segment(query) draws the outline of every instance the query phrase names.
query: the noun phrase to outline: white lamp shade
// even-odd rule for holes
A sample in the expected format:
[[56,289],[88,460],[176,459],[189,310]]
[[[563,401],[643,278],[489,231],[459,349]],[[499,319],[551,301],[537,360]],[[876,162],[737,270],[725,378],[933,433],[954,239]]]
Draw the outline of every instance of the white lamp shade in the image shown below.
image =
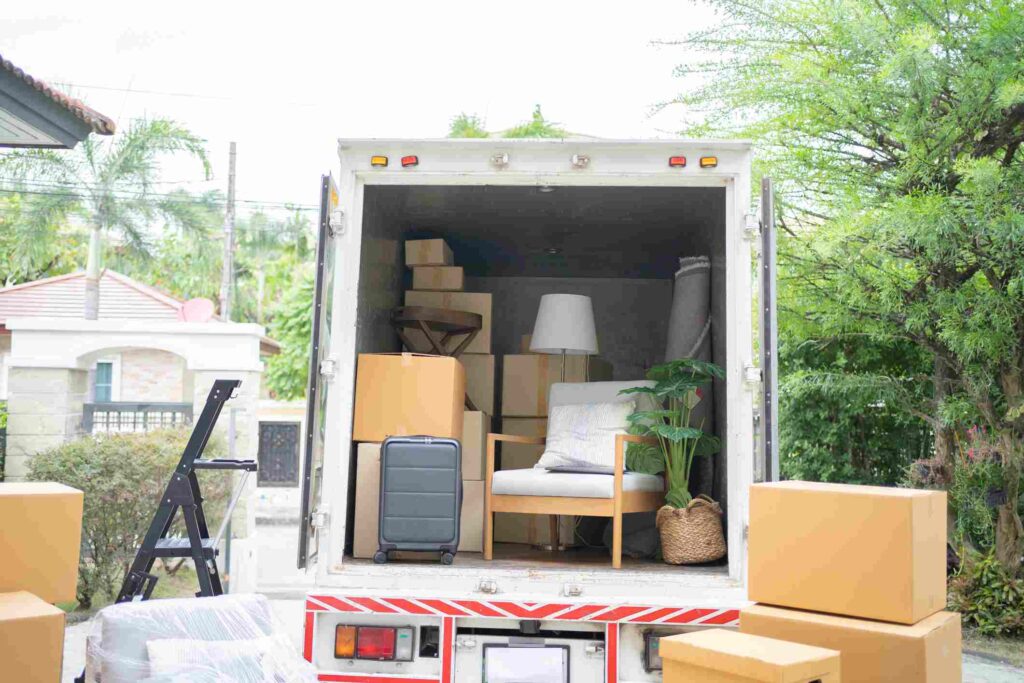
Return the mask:
[[598,344],[591,298],[587,296],[567,294],[547,294],[542,296],[537,315],[530,346],[530,350],[536,353],[552,354],[589,355],[598,354]]

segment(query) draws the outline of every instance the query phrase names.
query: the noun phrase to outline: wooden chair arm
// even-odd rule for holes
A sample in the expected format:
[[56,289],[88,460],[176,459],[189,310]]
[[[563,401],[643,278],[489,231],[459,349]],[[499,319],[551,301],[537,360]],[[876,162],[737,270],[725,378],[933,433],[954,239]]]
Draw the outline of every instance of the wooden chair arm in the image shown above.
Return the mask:
[[628,434],[617,434],[616,439],[624,442],[643,443],[654,446],[660,446],[658,439],[654,437]]
[[495,442],[499,441],[535,445],[543,445],[546,441],[546,437],[534,437],[493,433],[488,433],[488,442]]

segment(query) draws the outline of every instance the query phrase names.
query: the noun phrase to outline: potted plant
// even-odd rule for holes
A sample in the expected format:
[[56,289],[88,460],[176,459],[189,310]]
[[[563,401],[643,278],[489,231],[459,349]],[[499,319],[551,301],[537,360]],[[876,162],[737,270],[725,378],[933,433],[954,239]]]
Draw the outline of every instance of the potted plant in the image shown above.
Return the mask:
[[647,372],[647,378],[655,383],[653,387],[635,387],[626,389],[621,393],[649,395],[659,409],[635,411],[629,418],[632,433],[657,439],[658,446],[635,445],[626,456],[630,469],[652,473],[663,473],[666,480],[665,506],[660,509],[657,516],[664,560],[671,564],[691,564],[717,560],[725,555],[726,549],[721,520],[722,511],[718,503],[706,496],[693,497],[688,488],[694,459],[718,453],[721,446],[719,438],[703,431],[703,422],[693,426],[691,419],[694,409],[703,398],[703,388],[715,378],[724,378],[724,371],[713,363],[691,359],[679,359],[653,367]]

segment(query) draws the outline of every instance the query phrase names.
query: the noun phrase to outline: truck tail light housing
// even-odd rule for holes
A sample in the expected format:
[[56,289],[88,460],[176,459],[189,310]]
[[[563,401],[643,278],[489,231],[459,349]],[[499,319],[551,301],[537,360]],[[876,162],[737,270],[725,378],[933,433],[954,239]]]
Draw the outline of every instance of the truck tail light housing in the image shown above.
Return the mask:
[[396,629],[389,627],[364,627],[358,627],[356,641],[356,658],[372,660],[394,660],[396,645]]
[[677,156],[671,156],[668,163],[670,167],[678,168],[682,168],[686,166],[687,160],[685,156],[679,155]]
[[418,165],[418,156],[412,155],[408,155],[401,158],[401,167],[413,167]]
[[388,157],[383,155],[375,155],[371,157],[370,162],[371,166],[376,167],[387,167],[389,162]]
[[718,158],[715,156],[705,156],[700,158],[700,168],[713,168],[717,167],[718,163]]
[[336,627],[335,640],[335,650],[334,657],[340,659],[351,659],[355,657],[356,647],[356,634],[357,630],[355,626],[339,625]]

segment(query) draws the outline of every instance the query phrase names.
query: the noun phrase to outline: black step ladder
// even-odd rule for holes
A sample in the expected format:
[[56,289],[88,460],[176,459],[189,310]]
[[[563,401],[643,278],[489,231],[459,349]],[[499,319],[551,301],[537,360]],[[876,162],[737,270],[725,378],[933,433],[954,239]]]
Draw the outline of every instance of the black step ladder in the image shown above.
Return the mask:
[[[247,476],[258,469],[257,462],[252,460],[222,459],[203,460],[202,456],[224,404],[241,384],[240,380],[215,380],[201,414],[195,424],[188,442],[166,488],[150,526],[127,573],[115,603],[150,599],[158,577],[151,572],[156,559],[181,558],[193,560],[200,590],[196,597],[218,596],[224,593],[217,565],[218,546],[245,485]],[[197,470],[240,470],[244,473],[226,510],[220,527],[215,537],[210,537],[197,476]],[[184,520],[188,537],[167,537],[179,508]]]

